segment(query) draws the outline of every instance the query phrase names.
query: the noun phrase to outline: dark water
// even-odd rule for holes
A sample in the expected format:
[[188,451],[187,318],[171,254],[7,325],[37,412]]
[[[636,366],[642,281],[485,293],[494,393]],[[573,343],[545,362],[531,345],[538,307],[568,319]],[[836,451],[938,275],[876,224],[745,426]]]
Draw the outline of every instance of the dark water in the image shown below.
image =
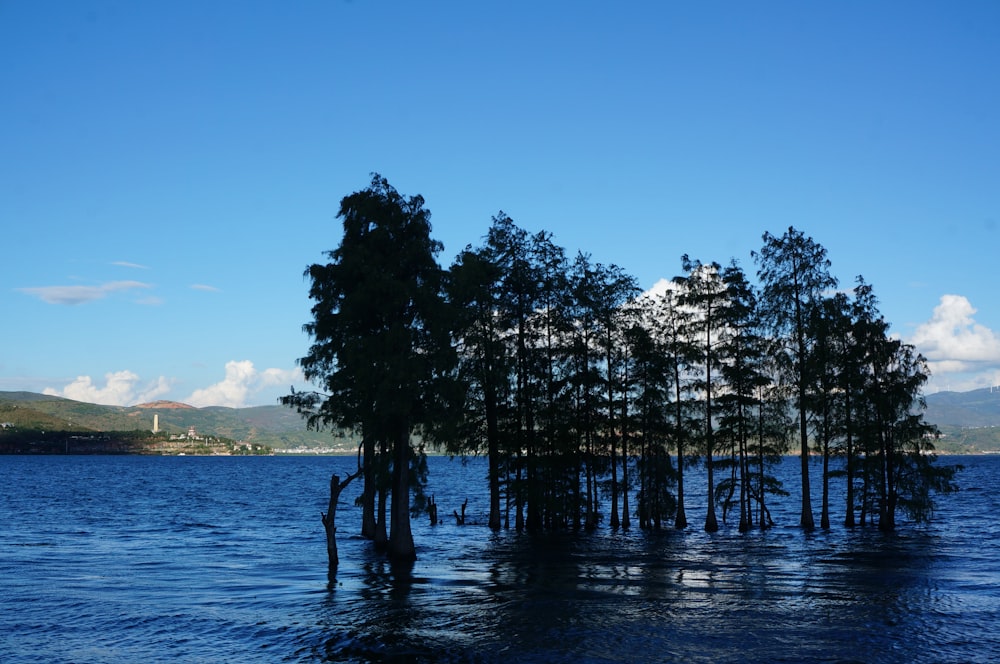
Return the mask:
[[[0,662],[282,662],[355,661],[610,662],[1000,662],[1000,457],[947,458],[967,465],[959,479],[964,491],[944,498],[934,523],[885,536],[872,529],[804,533],[797,528],[796,498],[776,504],[777,529],[740,535],[731,524],[712,536],[700,531],[699,485],[690,484],[689,531],[611,533],[605,526],[596,533],[557,540],[490,532],[483,526],[456,527],[452,518],[432,529],[422,517],[413,521],[419,559],[410,573],[396,573],[357,536],[359,511],[344,503],[338,514],[341,567],[335,579],[328,579],[320,518],[330,472],[354,462],[344,458],[5,457],[0,462]],[[485,520],[484,464],[431,459],[431,488],[445,516],[469,497],[469,518]],[[351,502],[359,487],[353,485],[344,495]]]

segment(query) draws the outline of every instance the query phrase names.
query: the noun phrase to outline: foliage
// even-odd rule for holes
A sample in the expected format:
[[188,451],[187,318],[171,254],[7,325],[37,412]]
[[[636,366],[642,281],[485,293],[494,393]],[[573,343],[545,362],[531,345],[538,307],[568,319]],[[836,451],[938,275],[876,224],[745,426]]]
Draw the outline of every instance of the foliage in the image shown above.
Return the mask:
[[430,214],[421,196],[403,197],[382,177],[375,173],[368,188],[342,198],[338,216],[344,224],[340,246],[326,254],[329,262],[308,266],[313,319],[303,327],[312,340],[308,353],[298,361],[306,378],[320,389],[313,392],[293,392],[281,400],[304,416],[311,427],[333,426],[358,430],[362,433],[366,510],[374,514],[374,494],[377,490],[380,510],[373,531],[368,534],[381,543],[385,529],[385,496],[391,485],[391,526],[387,544],[390,557],[402,563],[416,558],[410,526],[409,488],[422,486],[410,481],[411,467],[418,467],[421,451],[411,448],[411,435],[415,431],[432,438],[446,419],[458,392],[450,388],[455,359],[450,336],[450,312],[443,297],[444,274],[434,258],[442,246],[431,238]]

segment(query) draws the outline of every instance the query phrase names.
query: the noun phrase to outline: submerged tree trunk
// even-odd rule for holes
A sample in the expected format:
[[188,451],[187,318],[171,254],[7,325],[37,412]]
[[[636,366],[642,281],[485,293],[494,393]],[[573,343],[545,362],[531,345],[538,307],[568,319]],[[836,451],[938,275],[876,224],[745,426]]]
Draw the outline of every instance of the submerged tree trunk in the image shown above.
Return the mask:
[[488,474],[490,497],[490,509],[488,526],[493,532],[501,529],[500,491],[500,446],[499,441],[500,437],[498,420],[496,391],[492,384],[488,384],[486,391],[486,408],[488,459]]
[[380,443],[380,452],[376,463],[378,467],[375,472],[377,500],[375,531],[373,539],[375,548],[380,551],[385,550],[388,544],[387,517],[387,491],[386,477],[388,466],[388,447],[383,439]]
[[388,549],[388,557],[394,563],[409,563],[416,559],[415,547],[410,525],[409,480],[409,459],[410,455],[408,426],[400,425],[395,433],[394,458],[392,477],[391,508],[391,525]]
[[706,454],[708,503],[704,531],[710,533],[718,531],[718,525],[715,507],[715,497],[713,451],[710,446]]
[[829,508],[829,475],[830,447],[828,434],[824,433],[823,452],[822,494],[821,519],[821,528],[827,531],[830,527]]
[[320,513],[325,530],[327,549],[330,569],[337,568],[339,561],[336,539],[336,527],[335,522],[336,510],[340,494],[352,480],[359,476],[362,472],[360,467],[356,473],[347,476],[341,483],[338,475],[332,474],[330,482],[330,493],[327,513]]
[[375,442],[370,432],[362,432],[363,439],[362,443],[363,451],[363,469],[364,483],[362,497],[362,521],[361,536],[366,539],[372,540],[376,539],[376,484],[374,463],[375,457]]
[[[706,355],[706,411],[705,415],[706,437],[706,456],[708,491],[708,506],[704,530],[710,533],[718,531],[718,526],[715,505],[714,466],[713,462],[714,446],[714,435],[712,419],[712,391],[711,356],[709,350]],[[706,347],[711,349],[711,340],[709,335],[706,341]]]
[[684,468],[685,462],[683,444],[683,418],[681,396],[681,388],[679,368],[674,366],[675,414],[675,431],[677,454],[677,507],[675,519],[675,529],[685,529],[688,524],[685,508],[684,477]]

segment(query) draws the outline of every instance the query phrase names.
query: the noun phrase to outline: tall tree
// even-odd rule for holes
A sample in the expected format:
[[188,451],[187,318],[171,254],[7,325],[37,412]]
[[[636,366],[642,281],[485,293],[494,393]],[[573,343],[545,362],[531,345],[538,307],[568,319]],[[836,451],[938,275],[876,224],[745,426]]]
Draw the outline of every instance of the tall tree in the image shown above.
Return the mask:
[[[634,278],[616,265],[606,266],[599,263],[594,267],[591,293],[587,296],[592,312],[597,331],[597,345],[603,357],[604,371],[603,379],[605,388],[604,427],[611,463],[611,511],[610,524],[612,528],[629,527],[630,521],[628,498],[628,456],[623,427],[626,414],[623,407],[621,414],[616,407],[616,394],[624,394],[623,376],[624,358],[624,334],[626,318],[625,304],[639,294],[639,288]],[[621,454],[622,479],[619,484],[618,461],[619,437],[622,443]],[[619,520],[619,495],[622,499],[622,516]]]
[[[503,274],[496,239],[491,231],[491,242],[479,250],[468,248],[460,254],[450,270],[448,284],[449,300],[454,305],[457,317],[456,334],[460,351],[460,376],[468,391],[467,408],[462,423],[462,432],[451,441],[451,452],[460,453],[470,451],[479,452],[484,446],[488,461],[488,482],[490,495],[489,528],[497,531],[501,526],[500,486],[501,480],[502,424],[505,396],[508,391],[512,369],[504,337],[507,325],[500,305],[500,284]],[[506,218],[501,211],[500,218],[494,218],[494,229]]]
[[343,222],[343,237],[337,249],[327,252],[329,263],[311,265],[305,273],[310,278],[313,320],[303,326],[313,341],[306,356],[298,360],[306,378],[321,387],[324,392],[292,393],[281,400],[316,422],[332,423],[349,428],[361,428],[366,441],[377,442],[387,453],[391,474],[391,509],[387,553],[394,562],[413,561],[416,555],[410,524],[410,466],[417,456],[411,446],[411,432],[419,426],[425,435],[431,434],[436,417],[446,410],[442,404],[444,378],[453,370],[455,358],[442,291],[442,271],[434,258],[442,246],[431,238],[430,214],[421,196],[403,197],[381,175],[373,174],[369,187],[342,198],[338,216]]
[[[626,331],[629,354],[629,379],[627,387],[631,393],[634,409],[629,426],[639,445],[637,469],[639,526],[643,529],[660,529],[664,521],[676,512],[676,502],[673,491],[676,475],[672,466],[668,446],[666,419],[668,402],[667,391],[670,387],[666,355],[653,338],[647,319],[632,325]],[[647,309],[651,303],[647,297],[634,305],[636,318],[651,314]]]
[[[772,455],[763,453],[764,437],[760,433],[755,412],[759,404],[760,393],[770,382],[765,370],[766,354],[766,341],[760,334],[756,291],[747,279],[743,269],[734,261],[722,271],[722,278],[729,298],[720,340],[719,354],[724,360],[720,371],[727,387],[718,400],[720,434],[733,441],[735,463],[731,477],[736,486],[728,488],[725,493],[731,497],[738,487],[740,512],[739,531],[744,532],[752,528],[755,519],[753,504],[759,505],[758,518],[764,514],[764,494],[774,487],[777,480],[765,471]],[[753,438],[758,438],[756,448],[752,444]]]
[[583,470],[585,474],[584,511],[584,526],[588,529],[595,528],[599,519],[598,480],[602,457],[598,448],[599,394],[600,380],[597,365],[598,358],[595,337],[597,333],[596,309],[594,305],[597,275],[589,255],[579,252],[573,263],[571,279],[571,307],[574,324],[571,344],[572,366],[570,376],[575,398],[575,414],[578,446],[582,448]]
[[686,512],[684,471],[688,461],[688,441],[692,427],[688,418],[690,409],[688,372],[690,365],[696,361],[697,351],[687,336],[691,315],[681,306],[678,285],[672,282],[662,294],[654,299],[650,321],[653,337],[665,358],[665,372],[669,383],[664,393],[669,395],[667,407],[670,412],[666,418],[668,435],[673,441],[676,452],[677,493],[676,500],[675,529],[685,529],[688,524]]
[[538,304],[532,320],[538,347],[529,350],[537,397],[537,435],[530,437],[533,442],[528,459],[528,487],[529,507],[526,527],[534,532],[564,524],[572,510],[570,504],[576,482],[576,464],[569,450],[570,437],[564,435],[565,407],[563,401],[566,391],[562,368],[566,359],[565,344],[570,328],[567,312],[570,289],[569,267],[564,248],[555,243],[550,232],[540,231],[531,237],[531,257],[537,274]]
[[795,389],[799,424],[799,450],[801,461],[801,509],[800,526],[811,530],[814,526],[810,495],[807,396],[808,382],[806,364],[811,340],[808,335],[809,311],[816,306],[826,291],[835,287],[838,281],[830,274],[830,263],[825,249],[792,226],[780,238],[765,231],[762,250],[753,254],[758,266],[758,276],[763,289],[762,308],[776,336],[787,341],[783,348],[787,363],[787,374]]
[[703,418],[701,433],[702,446],[705,453],[708,503],[704,528],[708,533],[719,530],[715,507],[715,479],[714,475],[715,433],[714,392],[717,380],[717,372],[721,366],[721,359],[717,350],[719,337],[723,334],[729,295],[721,277],[721,266],[717,263],[704,264],[685,255],[681,258],[685,275],[674,280],[682,286],[680,298],[681,304],[693,312],[693,323],[690,330],[693,346],[697,348],[698,358],[696,365],[699,377],[695,382],[695,390],[700,393]]
[[928,518],[934,507],[933,494],[954,491],[953,479],[958,467],[935,465],[933,440],[937,434],[937,428],[923,420],[923,411],[926,406],[921,390],[930,376],[926,360],[910,345],[888,335],[888,322],[876,314],[875,300],[870,287],[860,279],[856,293],[862,301],[867,318],[864,322],[862,342],[865,353],[865,376],[864,399],[869,421],[864,435],[866,485],[864,510],[878,511],[878,528],[889,532],[895,528],[897,511],[902,511],[918,522]]
[[838,293],[820,300],[819,305],[811,310],[808,323],[810,336],[817,341],[810,349],[806,367],[810,388],[807,395],[808,407],[813,414],[815,447],[822,459],[820,527],[827,530],[830,526],[830,497],[829,486],[832,472],[830,466],[832,455],[840,451],[840,442],[847,432],[846,407],[850,402],[846,388],[847,378],[843,376],[850,359],[851,335],[850,302],[845,294]]

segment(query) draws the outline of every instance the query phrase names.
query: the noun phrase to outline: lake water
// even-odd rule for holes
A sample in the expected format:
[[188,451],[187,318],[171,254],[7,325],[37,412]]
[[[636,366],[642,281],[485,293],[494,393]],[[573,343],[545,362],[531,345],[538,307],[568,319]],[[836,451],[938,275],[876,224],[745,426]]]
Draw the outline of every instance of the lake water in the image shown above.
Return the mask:
[[326,508],[329,473],[349,469],[354,459],[327,457],[0,457],[0,662],[306,662],[341,661],[564,662],[1000,662],[1000,457],[941,458],[967,466],[958,478],[963,491],[942,498],[934,522],[918,527],[904,523],[892,536],[868,529],[801,532],[797,524],[793,458],[784,463],[793,495],[773,504],[776,529],[740,535],[732,522],[710,536],[699,529],[705,510],[693,472],[688,478],[690,529],[684,532],[598,532],[554,539],[503,532],[495,535],[482,525],[456,526],[448,515],[468,497],[470,519],[486,522],[485,463],[431,458],[431,488],[445,522],[433,528],[421,517],[412,522],[419,558],[410,573],[396,573],[358,537],[360,511],[351,504],[361,486],[351,485],[338,513],[340,567],[335,580],[328,577],[320,511]]

